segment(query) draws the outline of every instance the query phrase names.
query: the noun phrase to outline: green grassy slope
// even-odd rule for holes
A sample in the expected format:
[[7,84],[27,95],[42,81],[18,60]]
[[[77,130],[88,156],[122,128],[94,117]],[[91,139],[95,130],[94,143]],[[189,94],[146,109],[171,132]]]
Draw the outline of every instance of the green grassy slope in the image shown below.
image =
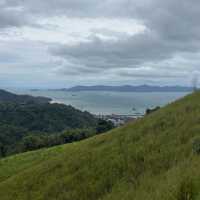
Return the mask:
[[200,155],[193,153],[193,142],[200,134],[200,93],[195,93],[184,98],[150,115],[131,124],[124,126],[102,135],[96,136],[87,140],[75,143],[18,155],[0,160],[0,200],[6,200],[99,200],[170,200],[196,200],[200,199]]

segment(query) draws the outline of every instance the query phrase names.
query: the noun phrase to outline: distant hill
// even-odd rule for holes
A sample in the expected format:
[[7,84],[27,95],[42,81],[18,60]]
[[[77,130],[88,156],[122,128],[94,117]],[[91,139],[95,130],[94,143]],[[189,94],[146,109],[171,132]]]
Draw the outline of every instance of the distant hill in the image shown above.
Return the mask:
[[154,112],[141,119],[122,127],[113,130],[105,134],[94,137],[84,141],[17,155],[0,160],[0,194],[1,200],[56,200],[123,200],[196,200],[200,199],[200,114],[200,93],[197,92],[184,98]]
[[77,86],[67,89],[62,89],[60,90],[73,92],[88,91],[108,91],[125,92],[189,92],[193,90],[194,89],[190,87],[176,86],[155,86],[145,85],[133,86],[129,85],[117,86],[110,86],[100,85],[97,85],[93,86]]
[[89,127],[95,126],[96,122],[96,118],[88,112],[83,112],[71,106],[62,104],[27,104],[23,105],[14,103],[0,103],[0,123],[8,124],[13,125],[17,127],[22,127],[30,131],[50,132],[48,133],[63,131],[61,130],[69,129]]
[[8,102],[13,103],[18,103],[22,104],[27,103],[37,103],[41,104],[48,103],[52,100],[51,99],[46,97],[35,97],[27,95],[20,95],[14,94],[10,92],[3,90],[0,89],[0,103]]
[[[96,134],[96,130],[98,125],[98,120],[91,114],[87,112],[83,112],[72,107],[62,104],[30,104],[8,103],[0,103],[0,158],[17,152],[22,152],[27,150],[36,149],[43,147],[66,143],[77,140],[80,140],[90,136],[92,134]],[[62,131],[69,131],[68,135],[64,134],[63,136]],[[75,129],[84,129],[84,131],[80,131],[74,132]],[[74,134],[70,134],[73,130]]]
[[[48,103],[51,99],[43,97],[34,97],[26,95],[17,95],[0,89],[0,158],[14,153],[50,146],[66,143],[83,139],[102,132],[111,128],[113,128],[111,124],[105,121],[103,121],[101,125],[100,121],[87,111],[83,112],[69,105],[53,103],[54,104]],[[62,132],[67,131],[67,134]]]

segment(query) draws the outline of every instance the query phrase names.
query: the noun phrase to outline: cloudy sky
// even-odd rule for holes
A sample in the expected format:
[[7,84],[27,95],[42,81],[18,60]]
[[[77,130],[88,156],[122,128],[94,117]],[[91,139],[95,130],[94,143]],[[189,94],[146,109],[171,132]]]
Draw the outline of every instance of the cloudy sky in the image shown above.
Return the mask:
[[68,87],[79,84],[87,85],[102,84],[116,85],[125,84],[129,84],[136,85],[141,84],[164,85],[191,85],[193,79],[200,76],[200,0],[100,0],[0,0],[0,87],[40,87],[49,88]]

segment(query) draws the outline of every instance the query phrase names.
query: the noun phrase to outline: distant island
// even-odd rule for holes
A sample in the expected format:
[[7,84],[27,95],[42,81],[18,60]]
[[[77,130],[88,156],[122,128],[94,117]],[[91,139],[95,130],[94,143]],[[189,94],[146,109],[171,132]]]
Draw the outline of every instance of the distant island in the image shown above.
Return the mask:
[[73,92],[88,91],[105,91],[124,92],[190,92],[194,89],[192,87],[180,86],[160,86],[142,85],[134,86],[130,85],[114,86],[98,85],[90,86],[86,86],[78,85],[80,86],[75,86],[67,89],[67,88],[58,89],[56,90],[63,91]]

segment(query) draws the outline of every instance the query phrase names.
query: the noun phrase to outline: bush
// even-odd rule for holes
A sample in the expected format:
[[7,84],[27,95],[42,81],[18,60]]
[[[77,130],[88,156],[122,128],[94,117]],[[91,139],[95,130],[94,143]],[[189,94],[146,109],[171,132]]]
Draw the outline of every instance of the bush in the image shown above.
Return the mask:
[[99,133],[97,134],[106,132],[114,128],[114,124],[110,121],[106,121],[106,120],[99,119],[96,130],[96,132]]
[[197,154],[200,154],[200,137],[196,137],[198,138],[193,139],[193,145],[192,143],[193,147],[193,152]]
[[147,110],[146,108],[146,115],[148,115],[160,109],[160,107],[158,106],[152,109],[148,108]]

